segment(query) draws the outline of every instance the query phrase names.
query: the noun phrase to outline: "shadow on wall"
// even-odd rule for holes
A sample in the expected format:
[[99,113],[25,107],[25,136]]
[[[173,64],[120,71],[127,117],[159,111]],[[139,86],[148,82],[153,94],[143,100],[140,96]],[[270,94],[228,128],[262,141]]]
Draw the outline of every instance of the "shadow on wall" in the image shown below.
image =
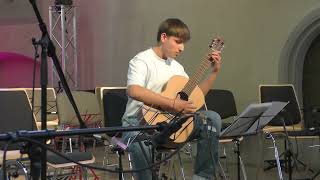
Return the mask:
[[[0,88],[30,88],[32,87],[33,79],[33,74],[34,60],[31,58],[20,54],[8,52],[0,52]],[[40,87],[39,81],[40,77],[40,63],[36,61],[36,70],[35,87]]]

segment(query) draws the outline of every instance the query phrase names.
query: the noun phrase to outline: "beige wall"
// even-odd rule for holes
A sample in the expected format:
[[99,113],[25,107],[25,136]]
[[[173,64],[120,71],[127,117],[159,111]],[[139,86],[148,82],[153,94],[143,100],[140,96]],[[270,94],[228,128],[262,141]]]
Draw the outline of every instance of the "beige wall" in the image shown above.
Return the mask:
[[141,50],[150,47],[155,41],[155,35],[159,22],[168,17],[179,17],[190,26],[192,38],[188,44],[185,53],[178,59],[186,68],[189,74],[199,62],[206,50],[211,37],[217,35],[224,37],[226,44],[223,55],[224,60],[223,68],[215,87],[230,89],[235,93],[239,109],[242,110],[247,104],[258,101],[258,84],[263,83],[270,84],[279,82],[278,69],[281,52],[290,34],[293,30],[308,13],[320,7],[319,1],[315,0],[285,0],[281,1],[267,0],[216,1],[211,0],[195,1],[190,0],[178,1],[167,0],[163,1],[138,0],[129,2],[119,1],[98,1],[99,7],[96,11],[104,10],[95,26],[102,29],[96,37],[101,50],[94,50],[101,53],[95,64],[95,78],[98,85],[104,84],[109,85],[125,85],[126,73],[128,60]]
[[[192,0],[163,0],[159,1],[153,0],[106,0],[74,1],[78,6],[79,50],[79,76],[81,80],[81,88],[91,88],[95,86],[125,86],[127,66],[128,62],[136,53],[153,45],[158,23],[168,17],[179,17],[190,26],[192,39],[186,47],[186,52],[178,59],[190,74],[203,56],[212,37],[216,35],[222,36],[227,41],[223,54],[223,68],[214,88],[223,88],[232,90],[235,94],[239,110],[243,109],[247,104],[258,101],[258,84],[263,83],[279,83],[278,70],[281,52],[290,34],[293,30],[308,13],[320,7],[320,0],[241,0],[237,1],[203,0],[196,1]],[[19,51],[32,56],[32,49],[29,45],[29,36],[36,34],[37,30],[32,23],[26,25],[0,26],[1,36],[5,33],[6,37],[0,37],[6,44],[0,43],[0,51],[7,50]],[[47,20],[47,11],[48,1],[43,1],[42,11]]]

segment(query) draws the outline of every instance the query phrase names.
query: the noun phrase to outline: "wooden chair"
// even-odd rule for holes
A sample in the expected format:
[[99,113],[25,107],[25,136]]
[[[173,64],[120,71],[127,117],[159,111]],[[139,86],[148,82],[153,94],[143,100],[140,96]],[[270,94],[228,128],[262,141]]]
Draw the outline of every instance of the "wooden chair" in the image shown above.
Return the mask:
[[[81,91],[71,91],[81,116],[88,128],[89,127],[101,127],[102,122],[100,109],[96,95],[93,93]],[[65,130],[75,128],[79,128],[79,122],[66,94],[65,92],[57,94],[57,106],[59,122],[59,126],[61,127],[61,130]],[[74,157],[76,161],[86,164],[90,164],[95,162],[95,159],[91,152],[85,152],[85,147],[82,141],[84,139],[83,137],[80,141],[78,137],[73,138],[62,138],[62,144],[61,151],[70,157]],[[79,178],[82,178],[82,173],[85,179],[86,171],[80,167],[75,165],[74,163],[68,162],[62,159],[52,158],[48,157],[48,165],[56,170],[54,172],[54,177],[59,176],[57,172],[67,168],[72,167],[71,173],[79,173]],[[94,179],[99,179],[94,170],[90,169],[90,170],[94,176]],[[60,141],[57,138],[55,144]],[[67,140],[69,140],[69,146],[67,146]],[[93,148],[95,148],[95,139],[94,142]],[[74,148],[78,148],[78,150],[74,150]],[[73,141],[76,146],[73,146]]]
[[[50,129],[57,129],[59,124],[58,115],[57,116],[56,97],[56,93],[54,89],[55,88],[47,88],[47,128]],[[34,91],[34,107],[33,111],[35,115],[36,120],[36,124],[39,130],[41,127],[41,88],[35,88]],[[26,90],[29,100],[30,103],[32,103],[32,98],[33,100],[32,93],[32,88],[23,88]]]

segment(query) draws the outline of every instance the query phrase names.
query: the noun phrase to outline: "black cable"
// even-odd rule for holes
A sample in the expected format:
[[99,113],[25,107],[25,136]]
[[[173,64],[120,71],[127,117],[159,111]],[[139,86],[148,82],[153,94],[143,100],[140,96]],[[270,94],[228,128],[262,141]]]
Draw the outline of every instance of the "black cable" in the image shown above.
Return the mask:
[[[298,145],[297,137],[296,133],[295,133],[294,137],[296,146],[296,151],[294,155],[292,151],[292,155],[294,162],[294,163],[297,167],[297,162],[295,161],[298,161],[299,148]],[[291,122],[293,128],[293,132],[296,132],[295,128],[293,122],[293,121],[290,117],[289,119]],[[290,143],[292,147],[292,143],[290,141]],[[288,142],[289,140],[289,135],[288,137]],[[294,149],[291,147],[290,147],[290,148]],[[288,136],[288,133],[287,134]]]
[[6,177],[6,155],[8,150],[8,146],[12,143],[12,140],[11,140],[7,141],[7,142],[4,147],[3,153],[3,157],[2,161],[3,159],[2,167],[3,165],[2,169],[3,173],[2,171],[3,175],[3,180],[4,180],[8,179]]
[[34,46],[35,51],[34,56],[34,63],[33,70],[32,87],[32,91],[31,108],[31,130],[34,130],[34,125],[33,127],[34,121],[34,93],[35,86],[36,70],[37,58],[39,57],[38,50],[38,44],[36,44],[36,42],[35,38],[32,38],[32,43]]
[[176,151],[174,151],[164,159],[156,163],[154,163],[144,168],[137,169],[133,170],[122,170],[122,171],[104,168],[99,167],[85,164],[80,163],[68,157],[67,157],[61,153],[48,147],[45,145],[37,141],[30,138],[22,137],[18,137],[18,141],[19,140],[30,142],[35,144],[52,152],[57,155],[67,160],[83,167],[104,171],[106,171],[112,173],[134,173],[147,170],[149,169],[153,169],[155,167],[168,160],[178,152],[182,149],[181,148],[189,141],[187,141],[183,143],[174,150]]
[[[291,161],[291,157],[293,157],[294,164],[296,160],[295,159],[292,152],[292,144],[290,140],[289,141],[289,136],[287,131],[285,122],[283,118],[280,118],[283,124],[284,130],[286,137],[285,137],[288,144],[289,151],[288,153],[286,149],[285,156],[289,159],[287,159],[290,163]],[[292,169],[291,164],[288,163],[289,173],[289,180],[293,179],[292,178]],[[289,157],[288,155],[289,152]]]

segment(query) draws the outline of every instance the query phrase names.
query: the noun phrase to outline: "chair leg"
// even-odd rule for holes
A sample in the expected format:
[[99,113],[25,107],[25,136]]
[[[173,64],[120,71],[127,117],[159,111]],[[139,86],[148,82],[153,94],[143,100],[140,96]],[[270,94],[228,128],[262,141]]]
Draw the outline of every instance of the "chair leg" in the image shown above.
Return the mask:
[[264,149],[265,140],[264,133],[260,133],[256,135],[258,147],[258,152],[260,152],[259,157],[257,163],[257,170],[256,177],[254,178],[261,180],[265,179],[264,178],[264,167],[263,169],[264,165],[264,161],[265,147]]
[[178,153],[179,162],[180,166],[180,169],[183,180],[187,179],[185,178],[184,167],[183,166],[181,156],[179,151]]
[[174,165],[174,159],[173,158],[169,160],[169,164],[168,169],[169,167],[168,172],[168,176],[167,176],[170,180],[172,176],[173,178],[173,174],[175,174]]
[[[132,159],[130,153],[128,153],[128,155],[129,167],[132,171],[133,168],[132,163]],[[134,176],[132,172],[131,175],[131,179],[134,180]]]
[[219,160],[218,162],[222,175],[222,177],[226,180],[227,180],[227,178],[223,168]]
[[[164,175],[165,169],[165,167],[160,164],[158,176],[159,179],[165,178],[165,173]],[[164,153],[162,153],[161,156],[161,160],[164,159],[165,155],[164,157]],[[166,162],[162,163],[164,164],[168,163]]]
[[109,149],[113,148],[109,145],[106,145],[105,143],[104,147],[105,145],[104,150],[104,154],[102,163],[103,167],[117,166],[118,165],[117,163],[111,164],[110,165],[109,159],[109,155],[112,153],[110,152],[111,150]]
[[239,157],[240,159],[240,163],[243,176],[244,180],[247,180],[247,177],[244,164],[243,163],[241,156]]

